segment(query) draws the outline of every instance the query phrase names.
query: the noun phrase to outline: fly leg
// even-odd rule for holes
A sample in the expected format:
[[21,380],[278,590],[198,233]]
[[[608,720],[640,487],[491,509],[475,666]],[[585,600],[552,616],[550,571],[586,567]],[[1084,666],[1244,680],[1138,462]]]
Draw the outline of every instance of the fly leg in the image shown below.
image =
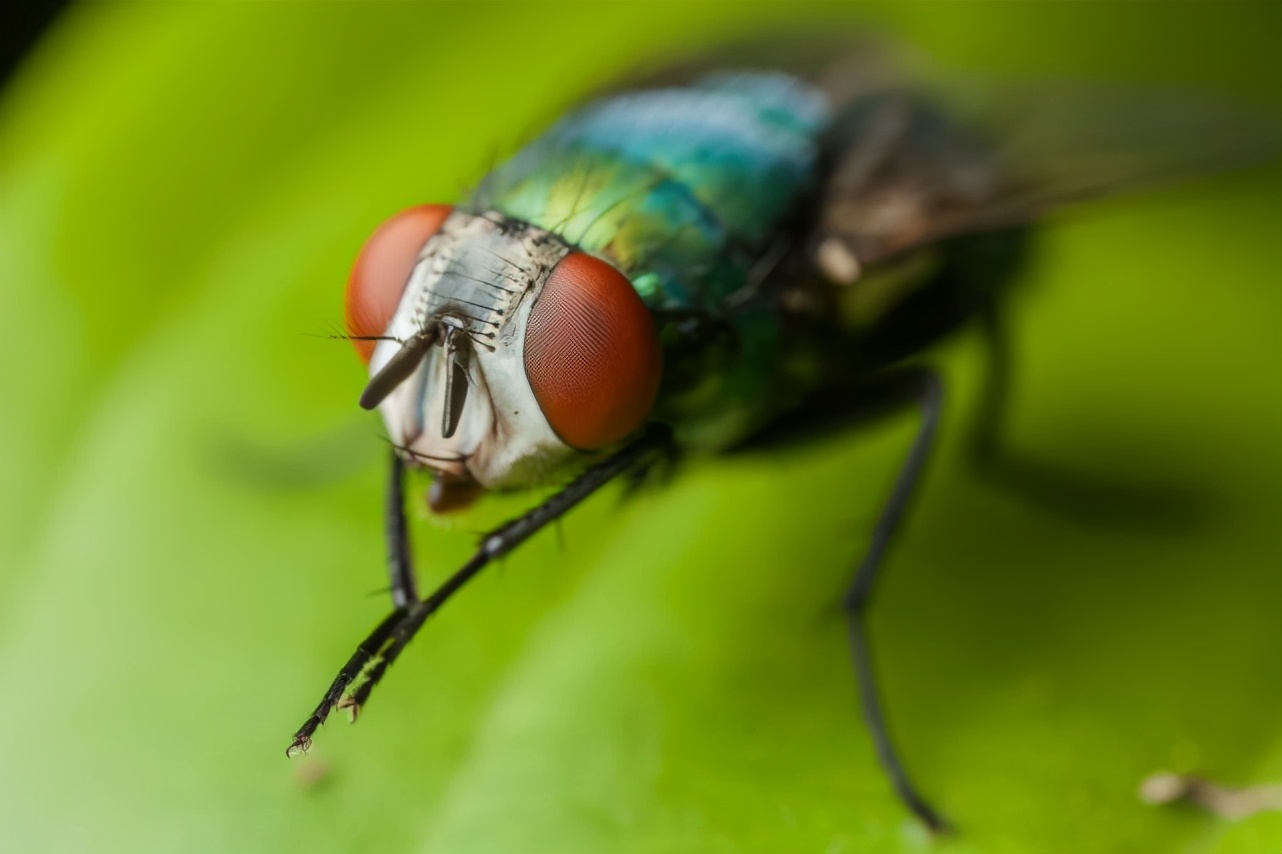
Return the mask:
[[407,466],[394,448],[391,452],[385,508],[385,528],[390,591],[394,609],[357,648],[304,726],[297,733],[286,755],[306,751],[310,745],[311,735],[334,708],[347,706],[343,689],[360,674],[365,662],[383,646],[410,606],[419,601],[412,562],[404,504],[404,485]]
[[393,605],[398,609],[406,608],[419,600],[413,568],[404,503],[404,484],[406,476],[406,466],[398,451],[392,449],[385,508],[385,526],[390,589]]
[[937,429],[943,398],[942,386],[936,372],[921,368],[910,375],[913,382],[912,395],[921,412],[921,422],[916,436],[894,484],[890,497],[882,509],[873,530],[870,544],[843,599],[862,713],[872,738],[878,759],[898,795],[908,808],[933,831],[941,832],[947,829],[946,823],[920,794],[910,778],[889,731],[877,685],[866,618],[876,578],[888,546],[910,502],[914,489],[919,481]]
[[999,309],[989,301],[978,313],[978,320],[987,353],[984,382],[969,442],[969,451],[976,465],[983,469],[991,469],[997,462],[1003,447],[1004,418],[1009,404],[1011,377],[1011,351],[1009,337]]
[[977,313],[986,351],[983,383],[972,429],[967,439],[967,452],[977,474],[987,483],[1040,510],[1087,525],[1133,531],[1186,531],[1201,521],[1208,497],[1179,482],[1148,482],[1131,480],[1119,473],[1097,474],[1027,452],[1008,440],[1007,417],[1018,363],[1000,307],[989,303]]
[[[475,555],[425,599],[414,598],[405,605],[398,605],[359,646],[334,680],[311,715],[295,734],[286,755],[307,751],[314,734],[334,709],[345,708],[356,714],[387,669],[410,642],[426,620],[488,564],[509,552],[615,478],[650,462],[654,452],[670,445],[669,431],[661,425],[651,425],[639,439],[588,468],[562,490],[525,514],[500,526],[484,536]],[[392,568],[395,597],[398,571],[409,567],[408,559]],[[405,537],[391,537],[393,525],[389,524],[389,537],[403,547]]]
[[845,433],[853,424],[871,421],[914,402],[921,412],[921,423],[916,436],[872,532],[871,540],[843,599],[862,713],[874,743],[876,754],[899,797],[922,822],[936,832],[948,829],[946,823],[918,792],[907,773],[892,740],[877,689],[867,625],[867,614],[878,570],[920,478],[937,428],[943,399],[942,385],[936,373],[926,368],[904,368],[856,377],[805,403],[790,417],[782,419],[739,448],[740,453],[766,450]]

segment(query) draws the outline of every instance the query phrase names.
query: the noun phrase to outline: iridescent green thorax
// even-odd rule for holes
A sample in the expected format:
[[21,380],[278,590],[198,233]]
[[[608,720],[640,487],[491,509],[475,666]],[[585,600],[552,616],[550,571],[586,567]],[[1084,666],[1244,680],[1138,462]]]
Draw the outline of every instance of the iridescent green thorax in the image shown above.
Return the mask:
[[[686,88],[632,92],[595,102],[563,119],[488,176],[465,206],[477,212],[494,211],[558,234],[573,245],[611,261],[628,276],[645,302],[660,317],[691,313],[725,322],[734,341],[690,349],[678,330],[663,328],[669,374],[699,375],[692,383],[667,382],[658,410],[687,441],[706,446],[726,445],[759,426],[774,406],[768,392],[783,364],[777,319],[768,307],[740,306],[734,298],[747,284],[753,267],[772,244],[779,224],[815,184],[820,138],[831,116],[824,96],[804,82],[779,72],[711,75]],[[697,360],[698,365],[673,364],[675,359]]]
[[742,284],[756,252],[780,217],[788,213],[799,194],[812,184],[818,152],[816,137],[828,120],[826,100],[807,85],[781,73],[713,75],[690,87],[628,93],[593,103],[561,120],[487,177],[468,204],[478,211],[493,210],[559,234],[573,244],[608,259],[629,276],[652,308],[720,310],[719,302]]

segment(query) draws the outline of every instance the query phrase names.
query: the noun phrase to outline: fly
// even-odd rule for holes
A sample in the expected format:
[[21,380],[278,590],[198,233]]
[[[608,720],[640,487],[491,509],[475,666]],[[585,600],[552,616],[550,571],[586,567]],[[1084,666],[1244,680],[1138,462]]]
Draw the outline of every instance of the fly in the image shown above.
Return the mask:
[[[568,114],[487,176],[472,195],[455,206],[423,205],[398,214],[374,232],[357,259],[346,294],[347,330],[371,374],[359,405],[380,411],[392,444],[386,523],[393,610],[356,649],[286,751],[303,752],[332,710],[357,711],[429,617],[494,559],[509,552],[605,485],[674,457],[792,440],[817,426],[846,425],[859,411],[888,406],[916,407],[920,424],[843,601],[862,708],[878,757],[900,798],[928,827],[941,831],[946,823],[913,784],[888,734],[871,664],[865,617],[878,570],[923,470],[938,427],[944,391],[936,372],[914,360],[925,348],[969,321],[996,335],[1000,296],[1017,272],[1029,226],[1049,210],[1074,201],[1185,173],[1232,166],[1276,150],[1277,132],[1235,112],[1180,100],[1043,94],[1022,112],[1014,96],[995,95],[993,115],[1019,114],[1017,122],[985,122],[982,113],[940,109],[933,87],[908,83],[868,50],[805,74],[738,62],[666,74],[655,83],[610,95]],[[437,590],[421,598],[415,585],[404,506],[406,470],[426,468],[434,475],[429,507],[442,513],[480,493],[573,478],[547,501],[485,535],[475,555]],[[996,441],[990,428],[978,448],[992,452]],[[1037,116],[1050,112],[1052,131],[1039,130]]]

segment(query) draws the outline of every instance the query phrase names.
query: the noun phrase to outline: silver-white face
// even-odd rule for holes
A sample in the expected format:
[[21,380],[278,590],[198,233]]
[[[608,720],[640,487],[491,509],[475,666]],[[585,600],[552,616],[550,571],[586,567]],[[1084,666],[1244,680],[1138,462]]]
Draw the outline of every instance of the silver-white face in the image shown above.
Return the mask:
[[525,336],[529,312],[552,268],[568,253],[568,247],[552,234],[494,215],[480,216],[454,211],[423,248],[400,303],[385,334],[394,340],[379,341],[370,362],[371,377],[377,375],[408,340],[431,325],[465,348],[466,393],[451,436],[446,437],[448,351],[443,341],[429,348],[418,367],[378,405],[391,439],[413,465],[431,468],[449,480],[472,480],[489,489],[534,484],[574,453],[551,429],[533,394],[524,367]]

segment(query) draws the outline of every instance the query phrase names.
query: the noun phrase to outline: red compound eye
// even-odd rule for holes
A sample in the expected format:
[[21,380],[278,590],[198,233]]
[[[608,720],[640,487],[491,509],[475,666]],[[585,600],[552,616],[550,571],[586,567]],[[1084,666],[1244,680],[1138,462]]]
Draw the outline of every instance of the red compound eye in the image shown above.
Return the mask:
[[626,277],[607,263],[579,251],[564,257],[552,271],[528,318],[523,364],[535,398],[555,433],[570,446],[584,450],[604,447],[628,435],[643,423],[655,401],[661,373],[661,354],[652,316]]
[[[345,320],[347,333],[352,336],[378,336],[384,333],[397,307],[419,254],[427,240],[437,232],[453,207],[442,205],[421,205],[404,210],[383,223],[366,241],[355,262],[348,281],[345,297]],[[372,355],[376,341],[358,341],[352,341],[361,359],[368,364]]]

